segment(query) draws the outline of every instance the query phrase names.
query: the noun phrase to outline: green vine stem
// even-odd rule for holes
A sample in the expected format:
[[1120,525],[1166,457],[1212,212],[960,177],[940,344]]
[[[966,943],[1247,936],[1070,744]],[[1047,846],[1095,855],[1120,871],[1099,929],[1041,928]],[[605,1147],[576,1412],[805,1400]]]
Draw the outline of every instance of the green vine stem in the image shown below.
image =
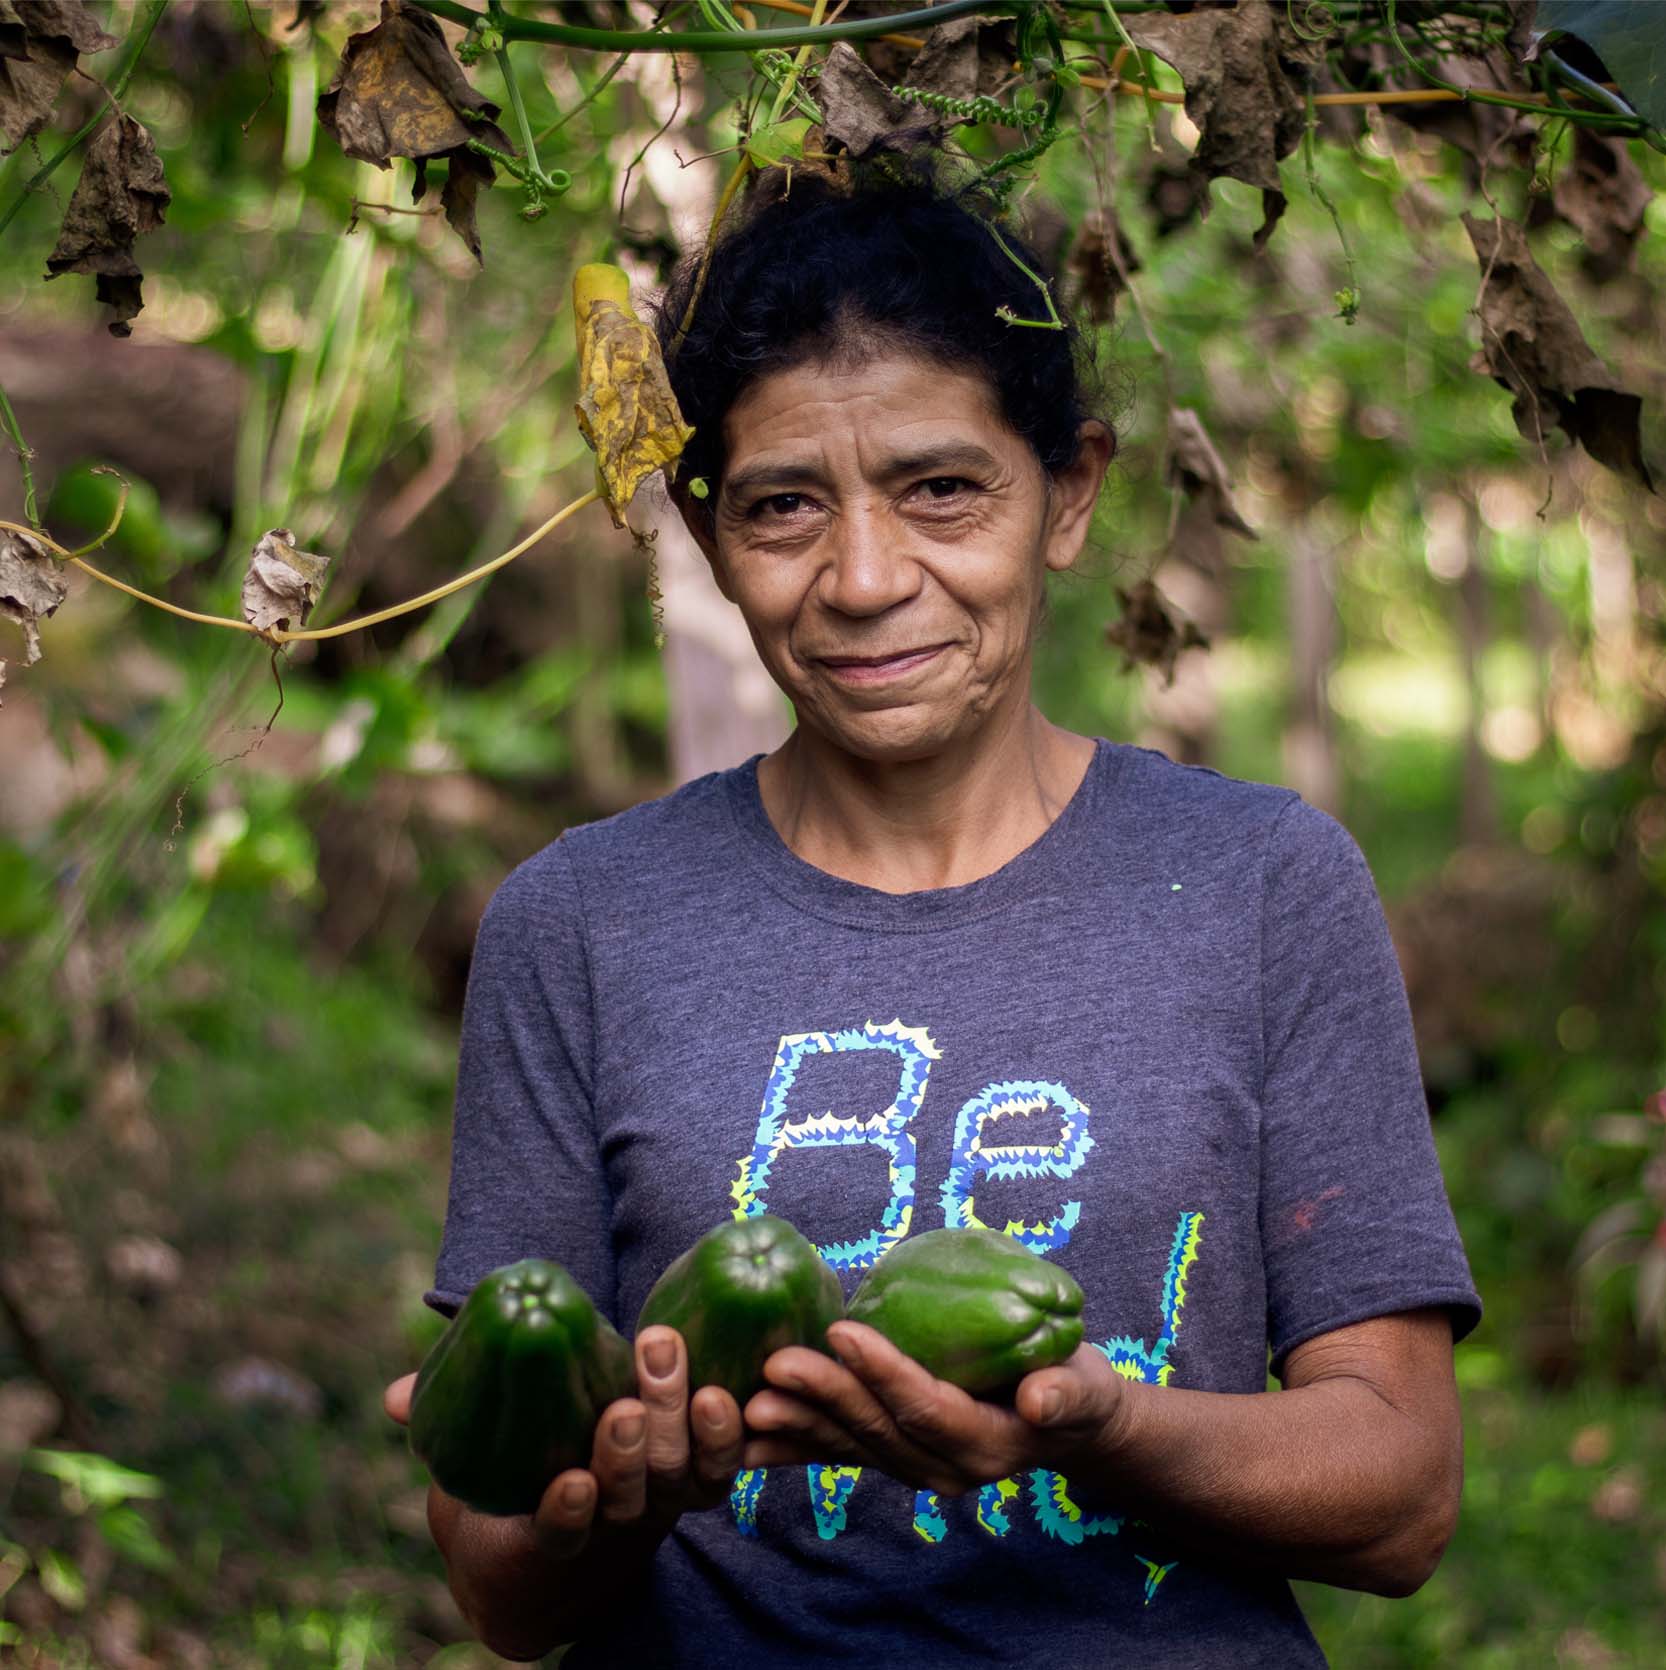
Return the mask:
[[1321,184],[1318,175],[1314,141],[1317,128],[1317,110],[1310,92],[1307,102],[1307,118],[1302,141],[1304,169],[1310,192],[1328,213],[1334,226],[1345,264],[1347,282],[1344,289],[1336,293],[1338,315],[1349,325],[1356,323],[1361,301],[1361,294],[1355,262],[1338,209]]
[[1048,284],[1026,264],[1005,240],[996,224],[992,220],[986,222],[990,234],[1007,257],[1040,291],[1049,315],[1047,320],[1024,319],[1017,316],[1010,307],[1002,306],[995,310],[996,316],[1008,325],[1061,331],[1066,328],[1056,309]]
[[[85,138],[101,125],[110,113],[108,109],[101,109],[91,117],[24,183],[18,196],[0,215],[0,236],[4,233],[28,199]],[[151,0],[150,10],[130,35],[132,46],[116,76],[106,90],[112,103],[121,97],[169,0]]]
[[[1547,50],[1542,55],[1547,69],[1553,69],[1577,90],[1593,100],[1604,103],[1621,115],[1638,123],[1644,140],[1656,151],[1666,151],[1666,137],[1620,97],[1567,63],[1555,53]],[[1562,108],[1577,116],[1563,101]],[[1547,94],[1550,86],[1547,78]]]
[[16,451],[22,480],[25,516],[31,527],[38,531],[43,530],[39,516],[31,461],[34,455],[24,439],[14,411],[4,389],[0,385],[0,417]]
[[[942,0],[941,4],[888,15],[855,19],[820,26],[745,32],[752,38],[748,48],[738,48],[734,35],[727,31],[613,30],[505,16],[497,26],[505,41],[522,40],[610,52],[683,52],[701,54],[825,44],[883,34],[918,26],[928,28],[955,17],[976,12],[1006,12],[1016,9],[1012,4],[992,4],[990,0]],[[419,10],[473,28],[486,14],[453,0],[410,0]]]
[[[1546,105],[1483,90],[1458,87],[1418,61],[1407,46],[1399,30],[1396,0],[1385,0],[1387,25],[1391,40],[1399,54],[1414,71],[1437,88],[1472,102],[1494,105],[1540,115],[1546,114]],[[1625,127],[1631,129],[1648,128],[1639,116],[1622,116],[1605,111],[1562,112],[1583,125],[1602,128]]]
[[[812,52],[812,44],[806,43],[800,47],[777,92],[770,118],[772,124],[781,119],[784,109],[793,98],[798,79],[808,62]],[[815,0],[809,26],[818,27],[823,23],[826,7],[826,0]]]
[[[1149,55],[1134,42],[1125,25],[1113,0],[1103,0],[1104,10],[1123,48],[1134,56],[1140,68],[1142,82],[1153,87],[1156,79]],[[1155,114],[1152,101],[1148,98],[1142,101],[1149,149],[1154,153],[1160,150],[1155,125]]]
[[[593,488],[561,508],[517,544],[499,556],[434,589],[371,614],[321,628],[260,630],[245,620],[189,610],[148,594],[86,563],[79,553],[67,550],[43,532],[37,536],[58,560],[71,562],[89,576],[141,602],[191,622],[234,630],[258,637],[275,646],[294,641],[315,641],[343,636],[435,603],[482,579],[529,550],[568,518],[601,498],[600,491]],[[97,541],[82,549],[91,551],[111,536],[120,520],[121,504],[115,521]],[[0,530],[27,533],[32,531],[0,519]]]

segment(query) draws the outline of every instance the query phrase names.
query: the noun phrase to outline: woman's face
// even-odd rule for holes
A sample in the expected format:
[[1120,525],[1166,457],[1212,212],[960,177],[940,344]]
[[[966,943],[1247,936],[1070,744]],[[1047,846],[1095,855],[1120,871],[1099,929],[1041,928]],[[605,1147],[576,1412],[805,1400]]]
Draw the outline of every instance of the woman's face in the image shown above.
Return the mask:
[[1110,449],[1103,426],[1087,424],[1078,463],[1050,483],[1027,443],[1006,424],[983,377],[898,351],[848,366],[807,365],[761,377],[733,405],[726,420],[727,468],[716,493],[714,538],[701,537],[723,593],[740,608],[762,659],[806,725],[860,758],[893,762],[931,757],[1028,703],[1031,654],[1046,573],[1070,566],[1081,548]]

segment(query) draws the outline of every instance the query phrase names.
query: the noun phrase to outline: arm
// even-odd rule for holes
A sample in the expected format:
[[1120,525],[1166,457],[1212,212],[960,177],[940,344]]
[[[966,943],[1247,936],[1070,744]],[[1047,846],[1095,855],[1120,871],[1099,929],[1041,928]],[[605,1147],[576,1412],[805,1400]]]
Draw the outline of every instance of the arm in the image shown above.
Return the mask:
[[1282,1392],[1233,1395],[1124,1383],[1119,1418],[1099,1432],[1082,1434],[1074,1475],[1195,1546],[1294,1576],[1395,1596],[1410,1595],[1433,1573],[1455,1526],[1462,1483],[1461,1419],[1452,1366],[1451,1326],[1443,1312],[1422,1311],[1377,1318],[1320,1337],[1289,1353]]
[[[739,1410],[728,1393],[706,1386],[689,1398],[684,1345],[673,1329],[649,1328],[635,1344],[641,1396],[611,1404],[598,1427],[590,1468],[568,1470],[551,1481],[534,1515],[501,1517],[479,1513],[431,1484],[428,1499],[429,1528],[445,1561],[450,1589],[466,1621],[486,1647],[508,1660],[531,1660],[575,1639],[622,1604],[641,1605],[655,1552],[683,1512],[707,1508],[724,1500],[739,1462],[742,1438]],[[408,1420],[414,1374],[392,1383],[383,1400],[388,1414],[403,1424]]]
[[814,1459],[871,1463],[918,1487],[951,1496],[1029,1468],[1046,1467],[1206,1553],[1281,1573],[1391,1595],[1411,1594],[1433,1572],[1455,1523],[1462,1471],[1460,1417],[1453,1376],[1451,1328],[1443,1311],[1425,1310],[1375,1318],[1319,1337],[1289,1353],[1282,1392],[1222,1394],[1130,1383],[1088,1346],[1066,1364],[1025,1377],[1011,1410],[978,1401],[932,1376],[869,1329],[843,1322],[830,1331],[840,1363],[798,1349],[777,1353],[765,1368],[773,1388],[749,1401],[745,1419],[759,1435],[745,1448],[748,1467]]

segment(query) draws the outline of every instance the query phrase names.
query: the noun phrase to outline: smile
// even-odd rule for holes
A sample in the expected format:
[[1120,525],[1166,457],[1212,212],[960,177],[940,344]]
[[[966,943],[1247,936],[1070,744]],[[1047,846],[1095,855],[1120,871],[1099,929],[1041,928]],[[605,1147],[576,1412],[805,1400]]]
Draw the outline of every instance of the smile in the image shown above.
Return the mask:
[[944,643],[899,652],[893,655],[876,657],[839,656],[818,658],[820,664],[839,682],[855,685],[871,686],[902,677],[931,662],[950,646]]

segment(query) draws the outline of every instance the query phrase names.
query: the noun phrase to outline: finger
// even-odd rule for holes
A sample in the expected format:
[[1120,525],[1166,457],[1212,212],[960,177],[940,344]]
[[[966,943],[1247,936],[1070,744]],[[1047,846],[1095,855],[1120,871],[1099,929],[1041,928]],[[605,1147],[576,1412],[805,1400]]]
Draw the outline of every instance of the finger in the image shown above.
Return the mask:
[[749,1439],[743,1450],[743,1464],[748,1470],[782,1466],[823,1464],[833,1461],[841,1465],[880,1466],[873,1458],[854,1453],[841,1457],[831,1457],[825,1448],[803,1442],[792,1434],[782,1433]]
[[[917,1460],[944,1448],[952,1452],[965,1442],[965,1425],[976,1420],[978,1404],[959,1389],[940,1381],[869,1328],[841,1322],[829,1331],[829,1341],[838,1355],[837,1364],[810,1352],[777,1352],[765,1366],[771,1383],[808,1402],[819,1404],[859,1443],[871,1448],[902,1448]],[[947,1423],[947,1414],[960,1418]]]
[[675,1486],[686,1477],[689,1464],[689,1421],[686,1349],[679,1333],[669,1327],[655,1326],[645,1329],[636,1342],[640,1400],[646,1412],[646,1463],[649,1471],[658,1481]]
[[858,1388],[856,1395],[844,1398],[836,1405],[825,1405],[770,1389],[755,1394],[745,1408],[745,1422],[756,1440],[784,1440],[797,1449],[809,1449],[811,1460],[875,1466],[901,1480],[935,1490],[957,1492],[966,1486],[952,1458],[939,1456],[900,1433],[880,1406]]
[[754,1395],[746,1406],[746,1425],[759,1436],[790,1438],[797,1443],[811,1446],[819,1459],[842,1462],[852,1460],[860,1447],[851,1432],[820,1407],[797,1397],[767,1389]]
[[598,1481],[592,1473],[582,1469],[572,1469],[558,1475],[546,1488],[533,1518],[533,1533],[542,1551],[557,1559],[569,1559],[577,1555],[588,1542],[598,1502]]
[[646,1502],[646,1411],[638,1399],[620,1399],[608,1407],[597,1427],[590,1471],[596,1476],[598,1513],[609,1521],[635,1520],[642,1516]]
[[689,1423],[693,1438],[693,1474],[703,1493],[709,1495],[726,1491],[740,1465],[745,1438],[740,1409],[732,1395],[719,1387],[703,1387],[696,1392],[690,1404]]
[[384,1411],[394,1420],[403,1425],[408,1424],[413,1390],[417,1377],[414,1372],[394,1380],[384,1389],[383,1400]]
[[830,1331],[830,1339],[842,1362],[865,1385],[904,1438],[960,1473],[988,1473],[992,1466],[1001,1477],[1015,1450],[1032,1442],[1033,1434],[1011,1410],[978,1398],[951,1383],[938,1379],[872,1328],[843,1321]]
[[1064,1364],[1030,1374],[1018,1385],[1013,1406],[1019,1417],[1031,1425],[1061,1436],[1086,1432],[1103,1441],[1109,1441],[1121,1419],[1127,1384],[1096,1352],[1092,1355],[1099,1360],[1083,1359],[1080,1352]]

